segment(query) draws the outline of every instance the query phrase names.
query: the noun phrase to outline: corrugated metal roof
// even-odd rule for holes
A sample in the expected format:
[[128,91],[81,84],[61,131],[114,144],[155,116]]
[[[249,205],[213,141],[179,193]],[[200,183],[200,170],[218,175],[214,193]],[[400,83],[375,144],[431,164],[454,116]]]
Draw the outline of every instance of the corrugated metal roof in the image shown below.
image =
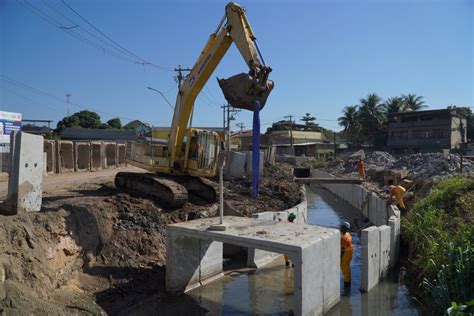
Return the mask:
[[138,138],[134,131],[125,130],[109,129],[94,129],[72,128],[65,128],[61,133],[61,139],[70,139],[93,140],[137,140]]

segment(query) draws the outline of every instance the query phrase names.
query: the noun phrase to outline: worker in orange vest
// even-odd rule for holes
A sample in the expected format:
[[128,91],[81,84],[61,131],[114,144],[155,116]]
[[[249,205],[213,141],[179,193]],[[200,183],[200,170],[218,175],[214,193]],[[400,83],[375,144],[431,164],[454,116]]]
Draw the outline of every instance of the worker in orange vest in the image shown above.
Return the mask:
[[357,163],[357,170],[359,174],[360,177],[365,180],[365,167],[364,162],[361,157]]
[[344,283],[345,286],[350,286],[351,282],[351,271],[350,264],[352,257],[353,252],[352,237],[349,232],[350,228],[350,224],[347,222],[345,222],[340,225],[341,239],[341,262],[340,262],[342,273],[343,273]]
[[403,186],[399,185],[390,185],[389,188],[389,193],[391,197],[395,197],[395,198],[397,202],[397,207],[398,207],[400,211],[404,212],[407,210],[406,209],[403,198],[406,191],[406,190]]

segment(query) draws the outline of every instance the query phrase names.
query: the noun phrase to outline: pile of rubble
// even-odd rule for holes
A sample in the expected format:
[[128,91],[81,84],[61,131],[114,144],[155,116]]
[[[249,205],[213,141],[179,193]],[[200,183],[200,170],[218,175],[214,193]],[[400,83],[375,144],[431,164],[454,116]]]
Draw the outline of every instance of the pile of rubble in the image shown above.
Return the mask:
[[[403,156],[397,158],[386,152],[376,151],[371,153],[364,159],[366,170],[377,169],[406,169],[409,173],[409,178],[415,180],[423,178],[436,181],[448,177],[454,176],[460,173],[460,169],[461,159],[459,155],[453,154],[431,153],[421,153]],[[357,160],[351,159],[347,161],[338,160],[326,168],[326,171],[338,175],[347,175],[352,173],[356,175],[356,164]],[[463,161],[463,174],[474,176],[474,162],[465,158]]]
[[[461,159],[459,155],[452,154],[432,153],[427,153],[423,154],[415,154],[401,157],[393,164],[393,168],[400,169],[405,168],[410,171],[410,177],[414,179],[425,178],[429,178],[433,180],[437,180],[459,174],[460,170]],[[463,173],[472,175],[474,172],[474,165],[471,160],[463,159]]]
[[378,167],[388,168],[392,168],[395,162],[396,162],[396,158],[394,157],[390,154],[386,152],[378,151],[374,151],[365,158],[365,163],[368,168],[371,165]]

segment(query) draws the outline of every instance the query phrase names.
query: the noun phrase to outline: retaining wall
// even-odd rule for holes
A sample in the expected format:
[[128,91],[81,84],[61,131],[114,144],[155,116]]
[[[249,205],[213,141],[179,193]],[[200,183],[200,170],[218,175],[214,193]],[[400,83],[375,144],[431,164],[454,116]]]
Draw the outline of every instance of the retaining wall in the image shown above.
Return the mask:
[[44,140],[44,143],[43,150],[46,155],[46,159],[45,164],[47,173],[54,173],[57,171],[56,168],[57,164],[56,163],[56,150],[55,141],[51,140]]
[[[361,263],[362,267],[361,280],[361,290],[368,291],[382,279],[387,275],[389,268],[395,266],[398,262],[400,231],[400,213],[397,207],[378,197],[376,194],[357,184],[320,184],[339,198],[347,202],[357,210],[361,207],[365,200],[368,198],[368,204],[363,208],[362,215],[375,225],[362,230],[361,241],[362,250]],[[319,170],[312,170],[312,176],[326,178],[335,176]]]
[[[292,211],[296,216],[294,223],[297,225],[307,224],[307,204],[305,188],[306,187],[302,186],[302,202],[295,206],[291,208],[284,211],[276,212],[264,212],[252,214],[251,217],[259,220],[270,221],[287,221],[288,216]],[[258,268],[267,264],[280,257],[282,255],[278,253],[274,253],[258,249],[248,248],[247,259],[247,266],[252,267]]]
[[126,163],[126,148],[125,144],[117,144],[117,165],[125,165]]
[[74,143],[75,153],[75,171],[86,171],[90,170],[91,162],[91,146],[89,142],[76,142]]
[[117,163],[117,147],[116,143],[104,142],[105,158],[105,164],[104,168],[116,167]]
[[57,141],[57,149],[58,155],[57,159],[58,163],[58,168],[57,166],[58,173],[71,172],[75,171],[74,165],[75,167],[74,158],[74,149],[73,142],[71,141]]
[[96,171],[102,169],[103,165],[105,165],[105,155],[103,149],[102,142],[91,142],[90,145],[91,168],[91,170],[92,170]]

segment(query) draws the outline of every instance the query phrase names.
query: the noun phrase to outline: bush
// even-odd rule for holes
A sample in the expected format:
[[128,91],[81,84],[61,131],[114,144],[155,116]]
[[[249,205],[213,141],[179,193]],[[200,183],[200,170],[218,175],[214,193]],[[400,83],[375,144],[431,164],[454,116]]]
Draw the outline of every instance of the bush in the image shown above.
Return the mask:
[[[456,293],[464,290],[470,300],[473,296],[472,287],[452,288],[454,286],[461,286],[451,282],[451,277],[455,277],[456,267],[463,260],[471,260],[472,255],[462,258],[458,257],[459,249],[467,249],[467,253],[471,254],[474,240],[474,179],[463,177],[453,177],[439,182],[426,198],[417,201],[411,211],[402,220],[402,238],[409,246],[409,261],[407,265],[407,272],[411,286],[416,288],[422,299],[430,309],[442,313],[451,306],[451,302],[467,303],[469,300],[460,300]],[[468,274],[472,276],[474,265],[465,266],[469,269]],[[443,295],[443,299],[438,298]]]

